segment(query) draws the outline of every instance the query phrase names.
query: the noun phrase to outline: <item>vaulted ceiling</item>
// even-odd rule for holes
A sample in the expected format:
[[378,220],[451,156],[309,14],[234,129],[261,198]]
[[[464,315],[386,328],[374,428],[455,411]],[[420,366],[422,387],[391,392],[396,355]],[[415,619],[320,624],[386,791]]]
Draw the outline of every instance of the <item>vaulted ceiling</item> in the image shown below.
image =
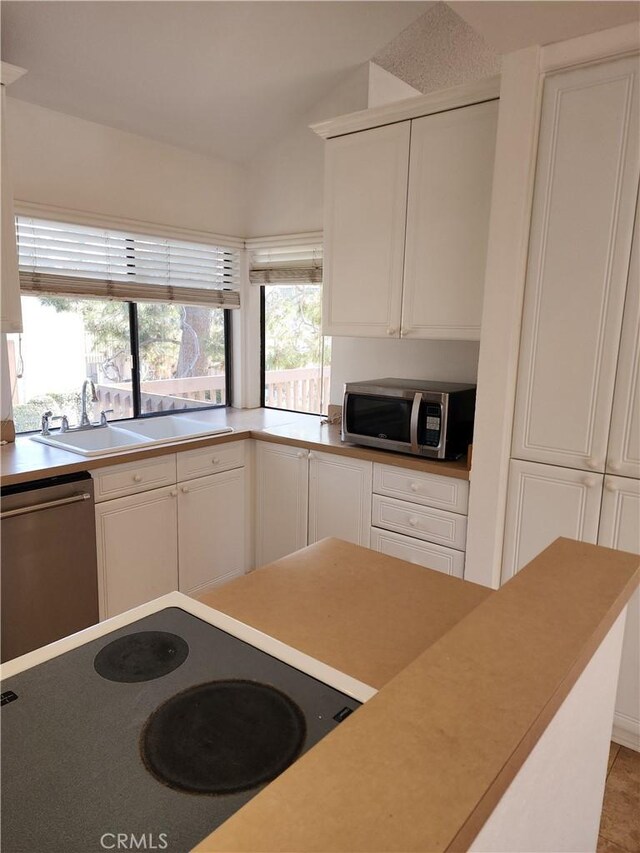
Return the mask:
[[[401,76],[410,65],[416,78],[407,81],[424,89],[458,82],[465,62],[445,74],[434,68],[416,69],[416,62],[456,64],[455,46],[465,54],[474,47],[474,70],[485,66],[494,74],[497,55],[534,43],[544,44],[639,19],[639,2],[598,2],[457,0],[445,4],[415,0],[347,0],[291,2],[276,0],[103,0],[90,2],[6,0],[0,3],[3,60],[28,69],[28,74],[11,86],[11,96],[59,111],[228,161],[247,162],[284,134],[353,69],[377,55],[385,68]],[[436,44],[431,52],[427,42],[432,28]],[[452,20],[458,41],[451,42]]]
[[27,68],[29,73],[11,87],[12,96],[63,112],[202,153],[237,162],[246,161],[341,81],[346,72],[360,65],[431,6],[431,2],[272,2],[193,2],[177,0],[166,2],[51,2],[2,2],[2,60]]

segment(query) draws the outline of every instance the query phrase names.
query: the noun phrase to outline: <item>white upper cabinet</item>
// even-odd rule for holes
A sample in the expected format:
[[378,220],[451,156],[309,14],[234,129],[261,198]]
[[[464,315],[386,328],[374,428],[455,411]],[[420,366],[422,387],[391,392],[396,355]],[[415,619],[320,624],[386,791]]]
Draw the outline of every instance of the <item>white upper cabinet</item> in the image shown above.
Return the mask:
[[630,268],[618,362],[606,468],[607,472],[630,477],[640,478],[640,207],[636,216],[636,226]]
[[638,144],[638,62],[634,56],[606,63],[590,65],[548,76],[544,89],[525,296],[512,455],[517,458],[577,468],[604,471],[638,183],[640,152]]
[[398,336],[401,304],[409,152],[410,122],[404,122],[330,140],[327,144],[325,167],[324,278],[323,330],[327,335]]
[[412,122],[401,336],[414,338],[479,339],[480,333],[498,109],[497,100],[420,118]]
[[325,175],[325,245],[323,327],[325,334],[398,338],[479,339],[498,106],[497,100],[447,110],[417,118],[329,139],[326,144]]

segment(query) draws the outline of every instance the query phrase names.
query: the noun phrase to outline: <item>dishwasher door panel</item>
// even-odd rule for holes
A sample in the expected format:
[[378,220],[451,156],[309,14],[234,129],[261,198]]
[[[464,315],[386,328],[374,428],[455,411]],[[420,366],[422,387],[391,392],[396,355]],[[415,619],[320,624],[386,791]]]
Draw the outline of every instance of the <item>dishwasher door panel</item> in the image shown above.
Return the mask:
[[98,603],[95,524],[92,481],[89,476],[79,478],[61,477],[39,483],[32,489],[3,490],[0,539],[1,565],[1,637],[0,654],[2,662],[12,659],[98,622]]

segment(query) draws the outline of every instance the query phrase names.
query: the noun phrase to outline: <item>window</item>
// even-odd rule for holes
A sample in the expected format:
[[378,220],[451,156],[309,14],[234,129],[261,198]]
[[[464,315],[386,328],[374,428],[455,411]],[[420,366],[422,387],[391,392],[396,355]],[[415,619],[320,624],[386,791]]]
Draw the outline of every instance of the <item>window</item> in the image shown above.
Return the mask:
[[114,409],[111,420],[229,404],[230,309],[240,306],[237,290],[238,250],[146,237],[133,237],[116,232],[18,217],[17,227],[24,333],[8,335],[10,375],[17,432],[39,429],[41,414],[48,409],[59,415],[66,414],[73,425],[79,420],[81,387],[85,377],[93,380],[98,395],[91,414],[96,420],[101,410]]
[[250,281],[261,286],[262,374],[262,404],[267,407],[319,414],[326,414],[329,398],[331,339],[323,336],[321,326],[322,294],[322,249],[320,244],[298,245],[273,245],[255,249],[252,254]]

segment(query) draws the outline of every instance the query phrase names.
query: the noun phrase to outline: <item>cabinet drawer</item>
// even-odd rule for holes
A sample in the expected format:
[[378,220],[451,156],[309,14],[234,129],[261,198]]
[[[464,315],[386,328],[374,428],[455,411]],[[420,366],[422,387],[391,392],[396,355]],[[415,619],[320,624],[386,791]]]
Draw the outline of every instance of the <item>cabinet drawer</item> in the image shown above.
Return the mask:
[[370,546],[373,550],[431,569],[459,578],[463,578],[465,556],[463,552],[392,532],[371,527]]
[[177,457],[177,478],[179,482],[245,466],[245,441],[238,441],[180,453]]
[[463,514],[467,514],[468,504],[469,483],[464,480],[415,471],[376,463],[374,469],[373,491],[377,494],[385,495],[402,500]]
[[145,491],[176,483],[176,457],[174,453],[164,456],[115,466],[91,472],[95,489],[95,501],[98,502]]
[[372,507],[372,524],[376,527],[393,531],[460,550],[465,549],[467,521],[465,516],[390,498],[374,495]]

